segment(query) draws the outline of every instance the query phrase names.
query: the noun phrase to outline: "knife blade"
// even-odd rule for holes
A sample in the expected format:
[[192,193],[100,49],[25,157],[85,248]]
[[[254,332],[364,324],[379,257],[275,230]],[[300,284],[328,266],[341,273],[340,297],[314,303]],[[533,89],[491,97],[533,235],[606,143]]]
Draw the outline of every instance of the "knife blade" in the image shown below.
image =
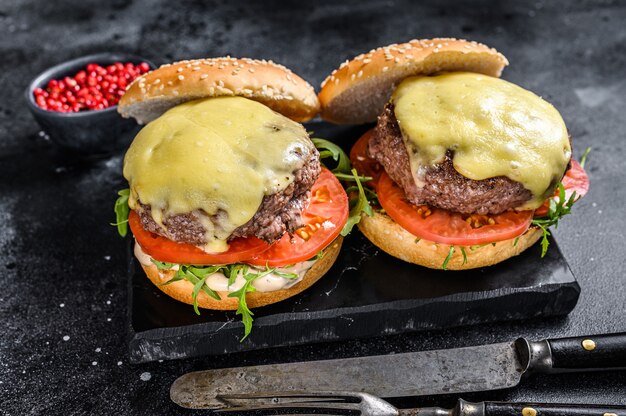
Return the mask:
[[517,385],[524,374],[607,369],[623,369],[626,365],[626,333],[530,341],[523,338],[510,342],[459,348],[350,358],[207,370],[188,373],[178,378],[171,386],[170,398],[181,407],[215,409],[222,407],[222,403],[216,399],[217,395],[268,392],[343,391],[366,392],[381,397],[395,397],[461,393],[509,388]]

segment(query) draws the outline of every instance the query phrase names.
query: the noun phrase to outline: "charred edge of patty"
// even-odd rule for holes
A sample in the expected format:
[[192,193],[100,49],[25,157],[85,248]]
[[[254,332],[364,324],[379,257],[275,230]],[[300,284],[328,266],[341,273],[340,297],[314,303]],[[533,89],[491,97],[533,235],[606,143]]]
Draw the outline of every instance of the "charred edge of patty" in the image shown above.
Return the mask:
[[450,149],[441,163],[427,168],[423,176],[424,187],[416,186],[411,170],[408,153],[401,131],[394,113],[393,103],[388,103],[378,120],[368,147],[368,154],[380,163],[389,175],[405,192],[407,199],[416,206],[424,204],[464,214],[497,214],[522,205],[532,198],[532,194],[523,185],[504,176],[500,176],[483,180],[474,180],[464,177],[453,168],[453,153]]

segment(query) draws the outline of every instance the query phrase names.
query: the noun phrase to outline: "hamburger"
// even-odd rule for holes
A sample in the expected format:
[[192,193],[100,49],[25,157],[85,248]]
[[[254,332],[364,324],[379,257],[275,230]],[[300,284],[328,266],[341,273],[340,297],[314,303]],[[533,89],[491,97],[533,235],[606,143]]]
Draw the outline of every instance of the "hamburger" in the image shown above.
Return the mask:
[[318,113],[319,103],[312,87],[288,69],[269,61],[226,57],[186,61],[165,65],[134,80],[120,101],[119,114],[146,124],[132,142],[124,158],[123,172],[130,188],[121,192],[116,207],[120,234],[126,234],[126,216],[135,240],[134,253],[150,281],[167,295],[198,308],[236,310],[245,323],[245,337],[250,331],[253,315],[250,309],[274,303],[298,294],[319,280],[334,263],[342,243],[340,232],[348,217],[348,197],[335,176],[320,165],[319,153],[301,123]]
[[543,256],[548,246],[549,227],[570,211],[572,204],[588,190],[588,178],[580,164],[571,159],[572,151],[568,131],[560,114],[552,105],[528,90],[499,78],[508,60],[496,50],[475,42],[443,38],[428,40],[418,40],[378,48],[344,63],[325,80],[319,94],[322,119],[341,124],[377,123],[352,148],[351,159],[360,174],[372,177],[368,185],[376,189],[379,207],[372,216],[364,215],[359,224],[361,232],[376,245],[393,256],[423,266],[440,269],[467,269],[493,265],[519,254],[542,238]]

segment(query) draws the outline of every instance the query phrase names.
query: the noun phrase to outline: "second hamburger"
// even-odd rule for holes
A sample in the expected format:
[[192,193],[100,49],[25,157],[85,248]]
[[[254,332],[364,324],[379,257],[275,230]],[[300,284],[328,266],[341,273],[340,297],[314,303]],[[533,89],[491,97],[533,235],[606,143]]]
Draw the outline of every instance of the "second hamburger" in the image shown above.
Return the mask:
[[582,167],[571,159],[572,151],[567,129],[559,112],[550,104],[533,93],[498,77],[508,60],[495,50],[474,42],[452,39],[431,39],[392,45],[371,51],[343,64],[326,79],[319,94],[322,118],[344,124],[360,124],[377,120],[377,126],[361,138],[352,149],[351,159],[361,174],[374,177],[369,185],[375,187],[381,208],[372,216],[363,216],[358,228],[375,244],[390,254],[406,261],[433,268],[464,269],[493,265],[520,253],[543,237],[544,253],[547,248],[548,228],[569,212],[574,201],[588,191],[588,179]]

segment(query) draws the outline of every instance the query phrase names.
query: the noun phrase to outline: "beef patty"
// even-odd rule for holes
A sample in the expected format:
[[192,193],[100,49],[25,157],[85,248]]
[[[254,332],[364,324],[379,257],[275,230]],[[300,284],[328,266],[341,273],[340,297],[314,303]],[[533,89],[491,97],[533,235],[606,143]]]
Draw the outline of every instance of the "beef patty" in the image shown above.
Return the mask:
[[[319,152],[313,147],[302,167],[296,171],[294,181],[282,191],[274,194],[265,196],[256,214],[245,224],[237,228],[229,238],[255,236],[268,242],[272,242],[281,238],[285,232],[293,233],[297,229],[304,225],[301,216],[302,210],[308,205],[310,197],[310,189],[319,176],[320,172]],[[206,244],[205,229],[198,216],[207,214],[201,213],[189,213],[166,216],[163,221],[166,230],[159,226],[152,218],[150,206],[141,204],[137,211],[146,230],[163,236],[174,241],[188,243],[196,245]],[[219,215],[227,215],[224,211],[211,218],[214,224],[220,224]]]
[[453,151],[447,152],[444,160],[439,164],[426,168],[423,180],[424,186],[419,188],[415,183],[410,167],[409,158],[395,114],[393,105],[389,102],[380,116],[368,147],[369,154],[382,165],[389,176],[404,190],[408,200],[417,205],[425,204],[436,207],[465,214],[496,214],[521,205],[532,198],[531,192],[521,184],[506,177],[500,176],[483,180],[474,180],[464,177],[453,168]]

